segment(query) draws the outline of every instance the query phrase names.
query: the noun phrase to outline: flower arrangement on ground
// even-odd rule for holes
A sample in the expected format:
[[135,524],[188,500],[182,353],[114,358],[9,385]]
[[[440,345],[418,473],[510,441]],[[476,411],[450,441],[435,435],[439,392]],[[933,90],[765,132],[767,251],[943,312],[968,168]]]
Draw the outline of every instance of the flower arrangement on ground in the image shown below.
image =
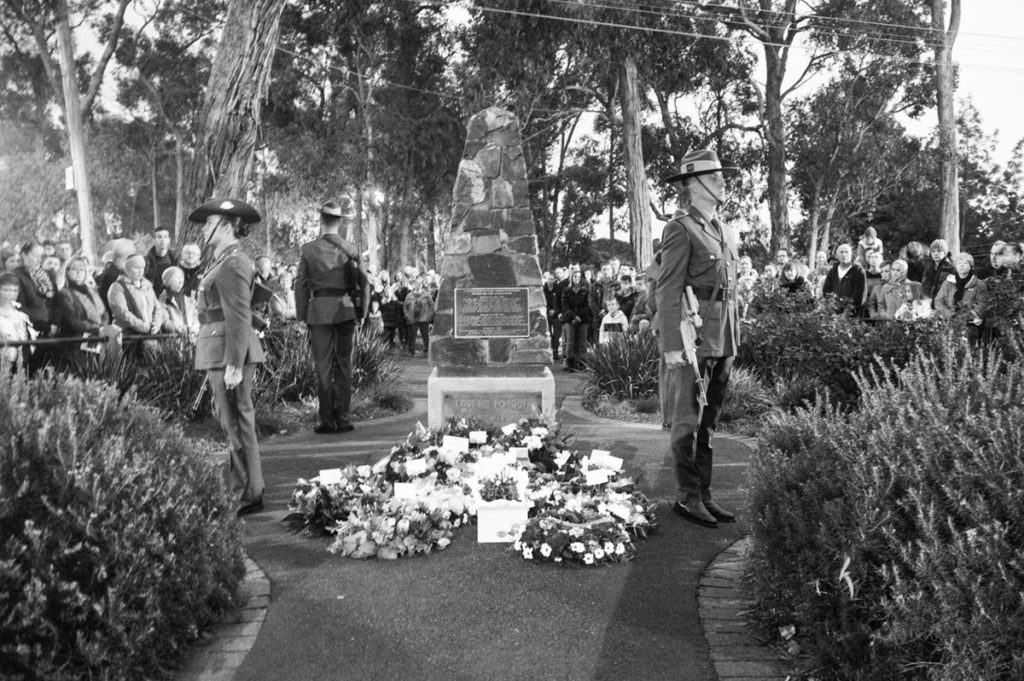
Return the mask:
[[455,530],[468,523],[482,506],[516,502],[532,508],[529,519],[506,539],[527,560],[588,566],[626,561],[636,555],[635,538],[644,536],[657,525],[653,505],[621,471],[622,460],[598,449],[585,456],[567,449],[569,438],[560,435],[559,425],[528,418],[502,427],[455,418],[439,429],[430,430],[417,423],[417,429],[377,464],[320,471],[319,477],[297,481],[286,520],[307,534],[328,533],[335,537],[328,549],[345,557],[393,559],[432,552],[449,546]]

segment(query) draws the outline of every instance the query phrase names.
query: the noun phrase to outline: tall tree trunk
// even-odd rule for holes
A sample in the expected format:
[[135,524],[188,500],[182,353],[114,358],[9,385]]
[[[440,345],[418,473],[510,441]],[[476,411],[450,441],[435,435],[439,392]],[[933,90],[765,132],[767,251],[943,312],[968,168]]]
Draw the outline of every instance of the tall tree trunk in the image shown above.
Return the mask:
[[639,269],[645,269],[653,258],[651,232],[650,202],[642,146],[642,132],[641,109],[636,60],[633,55],[626,55],[619,73],[620,81],[619,92],[623,123],[623,144],[630,228],[630,240],[633,256],[633,264]]
[[185,181],[184,162],[184,141],[182,133],[174,128],[173,133],[175,144],[174,150],[175,164],[175,212],[172,238],[175,242],[184,237],[185,205],[184,185]]
[[788,190],[787,185],[785,124],[782,112],[782,88],[786,65],[780,54],[780,48],[775,45],[764,44],[767,73],[765,88],[765,100],[764,123],[767,147],[768,192],[771,227],[770,250],[773,256],[781,248],[789,248]]
[[809,245],[808,262],[813,267],[818,249],[819,232],[820,222],[821,194],[821,189],[820,184],[816,184],[809,211]]
[[67,5],[66,0],[58,0],[55,20],[59,55],[61,89],[63,94],[65,123],[67,127],[70,155],[71,155],[76,195],[79,211],[79,230],[82,252],[97,263],[90,184],[86,165],[86,143],[81,104],[78,87],[76,66]]
[[212,67],[200,118],[198,146],[192,167],[187,195],[193,207],[214,195],[244,198],[254,158],[262,103],[268,84],[273,57],[278,39],[280,18],[286,0],[230,0],[220,44]]
[[933,38],[935,42],[935,74],[937,98],[941,176],[941,215],[940,219],[941,235],[948,243],[950,249],[954,254],[960,251],[959,183],[958,173],[959,160],[954,99],[954,74],[952,62],[952,49],[958,33],[961,13],[961,0],[950,0],[950,22],[947,30],[945,14],[948,0],[931,0]]
[[824,223],[820,250],[829,253],[830,243],[830,235],[832,223],[837,210],[839,201],[838,194],[834,194],[829,200]]
[[152,150],[150,173],[151,194],[152,208],[152,222],[154,233],[160,226],[160,214],[158,184],[158,150],[156,144],[154,144]]

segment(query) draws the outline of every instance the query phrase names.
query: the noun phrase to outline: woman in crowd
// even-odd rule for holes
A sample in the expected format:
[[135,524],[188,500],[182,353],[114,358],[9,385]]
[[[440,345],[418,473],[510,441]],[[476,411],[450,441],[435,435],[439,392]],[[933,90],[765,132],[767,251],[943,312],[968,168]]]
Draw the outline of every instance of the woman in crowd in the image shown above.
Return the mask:
[[[136,254],[129,257],[125,262],[125,270],[111,286],[108,292],[108,300],[114,322],[129,334],[155,334],[161,331],[166,313],[157,299],[152,285],[144,276],[146,264],[144,255]],[[141,345],[146,350],[151,351],[156,349],[156,340],[146,340]]]
[[279,289],[276,293],[273,301],[272,301],[274,312],[287,320],[295,319],[296,315],[296,306],[294,288],[294,278],[286,268],[282,268],[278,279]]
[[27,314],[33,326],[40,335],[45,336],[51,334],[51,318],[53,301],[56,291],[51,278],[41,267],[44,252],[41,244],[35,241],[28,241],[21,248],[22,264],[13,270],[20,283],[20,290],[17,301],[21,307],[21,311]]
[[911,309],[914,303],[922,299],[922,292],[921,285],[917,282],[910,281],[907,277],[908,265],[903,259],[897,259],[891,265],[889,277],[889,281],[877,288],[869,302],[869,315],[870,319],[891,320],[897,318],[897,313],[902,309]]
[[181,267],[171,266],[162,271],[161,278],[164,287],[159,299],[165,314],[165,319],[163,323],[163,331],[180,335],[185,337],[191,342],[195,342],[200,328],[196,303],[194,299],[184,294],[185,274]]
[[942,283],[934,301],[936,313],[947,319],[951,319],[959,313],[967,315],[969,324],[976,330],[982,321],[980,313],[981,299],[984,295],[985,285],[974,273],[974,257],[970,254],[962,251],[951,259],[956,272],[948,276]]
[[4,250],[0,252],[0,270],[12,272],[21,264],[20,254],[15,250]]
[[924,277],[927,265],[926,258],[926,247],[923,243],[915,241],[911,241],[901,250],[900,257],[907,264],[907,280],[919,283],[923,282]]
[[[66,284],[56,296],[54,310],[54,321],[59,336],[68,337],[99,334],[101,328],[110,323],[109,315],[97,289],[90,276],[90,266],[87,258],[83,256],[74,256],[66,264]],[[74,360],[100,353],[104,346],[97,344],[89,345],[66,345],[64,351],[65,358]]]
[[563,289],[561,305],[562,313],[560,319],[563,325],[563,333],[566,339],[566,350],[565,371],[574,371],[584,368],[580,359],[586,352],[590,327],[593,320],[593,315],[590,303],[590,293],[589,288],[583,280],[583,274],[578,270],[574,270],[570,276],[569,284]]
[[779,286],[785,290],[788,294],[795,294],[800,291],[808,291],[807,278],[807,268],[802,262],[791,260],[782,269],[781,275],[779,279]]

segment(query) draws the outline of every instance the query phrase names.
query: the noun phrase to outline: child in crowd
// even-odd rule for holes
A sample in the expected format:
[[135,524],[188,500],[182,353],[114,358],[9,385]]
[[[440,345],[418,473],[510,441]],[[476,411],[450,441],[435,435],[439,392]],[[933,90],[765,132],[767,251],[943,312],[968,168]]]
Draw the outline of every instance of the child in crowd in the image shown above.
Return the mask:
[[625,314],[620,308],[618,301],[615,296],[610,296],[606,303],[606,313],[603,317],[601,322],[599,334],[599,342],[603,344],[609,342],[613,336],[622,337],[628,329],[629,321]]
[[864,270],[869,266],[868,255],[872,253],[877,253],[879,257],[879,263],[884,259],[883,246],[883,242],[877,237],[877,233],[874,227],[868,227],[859,241],[857,247],[856,261]]
[[[16,303],[20,288],[18,277],[10,272],[4,272],[0,277],[0,341],[20,341],[33,340],[37,334],[27,315],[20,310],[20,306]],[[5,347],[0,347],[0,366],[10,366],[12,372],[20,369],[24,364],[29,351],[27,347]]]
[[385,330],[385,326],[382,313],[380,299],[376,297],[371,297],[370,307],[366,322],[367,330],[371,333],[379,335],[383,335]]

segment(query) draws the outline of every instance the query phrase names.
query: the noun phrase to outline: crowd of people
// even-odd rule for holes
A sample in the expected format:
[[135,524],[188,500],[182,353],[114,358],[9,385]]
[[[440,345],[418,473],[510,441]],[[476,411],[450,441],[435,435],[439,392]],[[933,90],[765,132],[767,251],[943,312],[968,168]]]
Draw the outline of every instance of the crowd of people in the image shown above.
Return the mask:
[[937,315],[947,319],[962,316],[974,335],[981,335],[994,321],[985,311],[987,281],[1020,267],[1024,243],[998,241],[992,243],[987,258],[979,263],[971,253],[964,251],[953,253],[944,239],[936,239],[929,245],[914,241],[900,248],[892,260],[886,260],[884,247],[874,228],[868,228],[857,244],[839,243],[830,258],[824,251],[817,253],[813,268],[783,249],[758,273],[747,256],[740,260],[737,292],[741,314],[747,317],[751,300],[758,283],[794,293],[802,290],[818,300],[832,295],[853,316],[875,321],[892,320],[908,321]]

